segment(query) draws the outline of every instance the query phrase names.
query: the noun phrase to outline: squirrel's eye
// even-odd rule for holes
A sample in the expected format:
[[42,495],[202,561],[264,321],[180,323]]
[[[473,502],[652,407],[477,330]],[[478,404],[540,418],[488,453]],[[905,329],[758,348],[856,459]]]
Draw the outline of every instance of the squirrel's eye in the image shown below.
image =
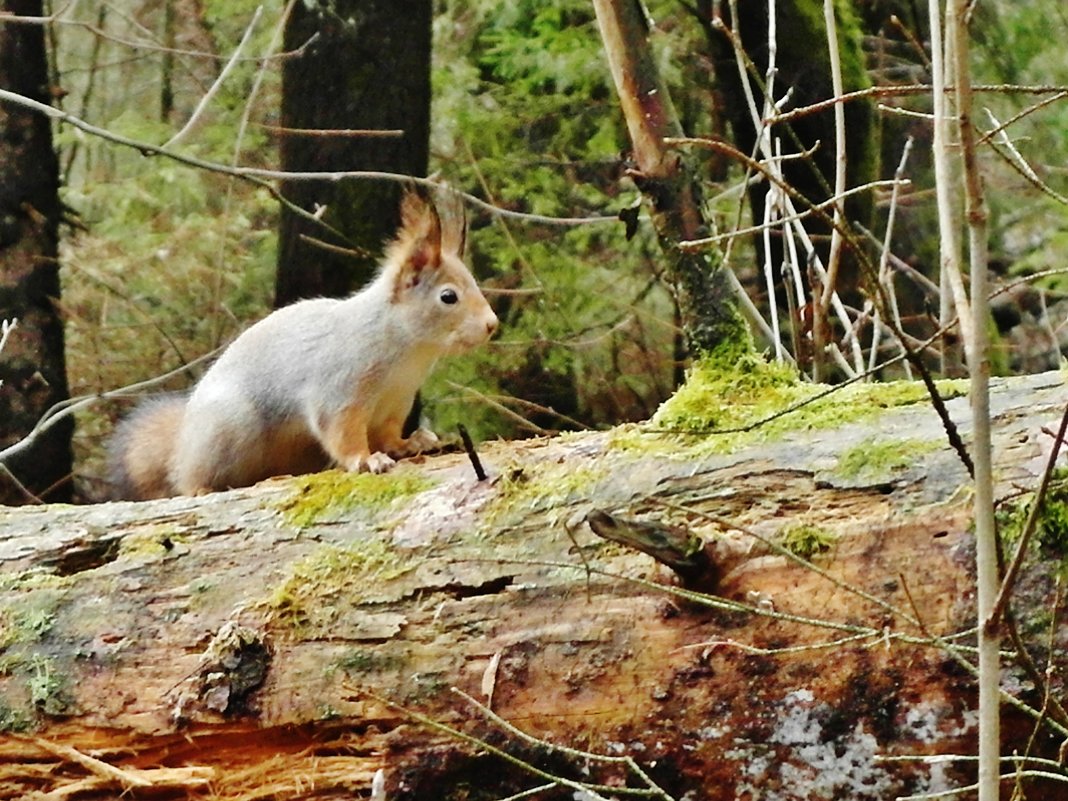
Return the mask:
[[442,302],[451,305],[457,303],[459,298],[456,291],[451,288],[446,288],[441,291],[440,298]]

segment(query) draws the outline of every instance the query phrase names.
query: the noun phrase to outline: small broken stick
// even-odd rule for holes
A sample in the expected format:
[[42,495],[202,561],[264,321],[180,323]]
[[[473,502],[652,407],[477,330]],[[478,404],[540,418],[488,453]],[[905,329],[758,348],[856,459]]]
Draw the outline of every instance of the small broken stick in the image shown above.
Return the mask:
[[465,450],[470,460],[478,481],[482,481],[486,480],[487,476],[480,459],[475,449],[471,438],[466,428],[463,424],[458,424],[457,428],[459,433]]
[[720,568],[709,558],[703,539],[684,528],[650,521],[632,519],[614,516],[602,510],[594,510],[587,514],[585,519],[594,533],[603,538],[643,552],[675,572],[685,587],[710,591],[715,588],[720,578]]

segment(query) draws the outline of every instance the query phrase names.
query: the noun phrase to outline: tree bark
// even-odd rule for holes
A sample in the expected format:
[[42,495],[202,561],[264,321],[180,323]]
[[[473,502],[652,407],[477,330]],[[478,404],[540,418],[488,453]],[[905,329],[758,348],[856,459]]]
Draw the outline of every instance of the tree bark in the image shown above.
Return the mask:
[[[57,248],[60,207],[58,196],[58,166],[48,118],[20,106],[0,104],[0,320],[18,318],[18,327],[0,355],[0,449],[23,438],[47,409],[68,397],[62,321],[56,304],[60,295]],[[10,459],[0,472],[0,503],[24,503],[39,497],[53,502],[71,498],[71,420],[52,429],[26,451]],[[43,26],[5,22],[0,25],[0,86],[41,102],[50,102]],[[0,0],[0,10],[22,16],[41,16],[41,0]]]
[[[421,176],[426,175],[429,147],[431,0],[410,0],[406,2],[342,0],[336,3],[295,3],[286,29],[285,48],[294,51],[316,36],[300,57],[287,60],[283,69],[282,126],[291,130],[281,137],[281,167],[288,171],[374,170]],[[275,304],[279,307],[305,297],[346,295],[373,276],[383,244],[398,226],[399,185],[366,181],[326,182],[288,181],[281,186],[285,196],[309,212],[326,209],[321,218],[339,233],[334,234],[285,209],[282,214]],[[342,130],[400,130],[403,134],[390,136],[352,136]],[[357,254],[322,248],[304,237],[313,238]]]
[[[571,784],[540,797],[573,798],[576,781],[642,787],[642,778],[623,764],[597,762],[522,740],[449,688],[458,687],[519,728],[546,741],[634,759],[669,798],[883,799],[969,781],[967,767],[879,761],[882,756],[971,752],[974,681],[937,639],[973,627],[969,479],[927,403],[889,405],[836,428],[799,427],[728,450],[716,436],[682,438],[634,428],[483,448],[492,479],[480,483],[459,453],[401,465],[392,476],[320,476],[277,479],[246,490],[153,502],[0,511],[0,721],[11,734],[0,740],[0,798],[102,798],[192,799],[209,785],[215,799],[346,798],[368,791],[381,769],[388,799],[498,798],[551,781],[525,772],[487,749],[495,747]],[[995,381],[992,396],[999,497],[1018,496],[1041,472],[1064,401],[1064,378],[1053,374]],[[1048,643],[1055,676],[1064,669],[1065,643],[1050,565],[1039,565],[1021,582],[1014,608],[1021,629]],[[686,586],[707,595],[683,596],[680,583],[646,556],[596,538],[581,520],[662,543],[702,541],[716,569],[689,572]],[[804,567],[763,544],[802,524],[828,535],[829,548]],[[1023,752],[1034,721],[1007,713],[1002,753]],[[846,469],[851,457],[897,443],[909,457]],[[1006,687],[1038,708],[1044,699],[1010,667]],[[487,742],[481,749],[412,717],[422,715]],[[968,437],[967,398],[957,397],[947,407]],[[1038,735],[1033,752],[1054,756],[1063,736]]]

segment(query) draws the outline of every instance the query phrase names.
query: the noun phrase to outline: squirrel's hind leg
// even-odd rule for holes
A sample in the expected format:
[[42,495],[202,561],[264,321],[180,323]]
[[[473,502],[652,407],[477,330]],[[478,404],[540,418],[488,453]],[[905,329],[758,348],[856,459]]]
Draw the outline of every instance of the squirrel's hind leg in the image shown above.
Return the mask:
[[366,409],[358,405],[353,405],[346,408],[338,415],[327,423],[322,431],[321,444],[328,455],[343,469],[353,472],[385,473],[394,466],[395,460],[385,452],[379,451],[372,452],[369,435],[370,415]]
[[181,495],[200,495],[229,488],[248,486],[265,477],[263,465],[269,461],[272,439],[263,429],[257,409],[247,400],[228,397],[209,403],[194,396],[191,400],[170,466],[170,481]]

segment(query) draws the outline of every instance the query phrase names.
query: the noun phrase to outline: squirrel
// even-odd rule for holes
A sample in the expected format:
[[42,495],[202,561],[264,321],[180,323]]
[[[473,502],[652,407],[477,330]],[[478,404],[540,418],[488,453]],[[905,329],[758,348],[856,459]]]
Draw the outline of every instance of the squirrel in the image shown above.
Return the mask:
[[410,189],[401,200],[401,226],[385,253],[375,280],[345,299],[319,298],[300,301],[273,312],[236,337],[190,392],[151,397],[119,424],[108,448],[113,497],[136,500],[196,494],[250,485],[272,476],[316,472],[333,464],[349,471],[386,472],[400,458],[433,448],[440,442],[431,430],[421,427],[406,439],[401,432],[418,390],[440,356],[467,351],[487,341],[499,327],[497,318],[462,259],[466,229],[461,209],[445,227],[433,202]]

